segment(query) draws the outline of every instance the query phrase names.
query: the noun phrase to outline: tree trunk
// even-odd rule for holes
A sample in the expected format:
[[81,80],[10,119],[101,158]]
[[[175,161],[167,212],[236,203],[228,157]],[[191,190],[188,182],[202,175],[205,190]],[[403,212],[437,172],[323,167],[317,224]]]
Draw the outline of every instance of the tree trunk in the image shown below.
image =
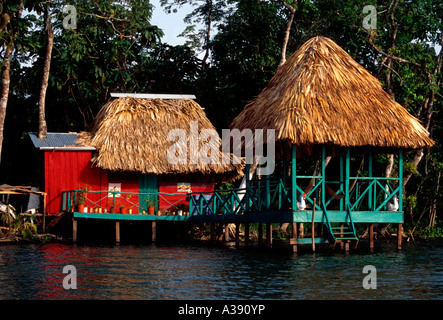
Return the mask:
[[47,39],[46,50],[44,64],[42,79],[40,94],[39,99],[39,120],[38,137],[41,139],[46,137],[47,131],[47,127],[45,117],[45,108],[46,90],[47,92],[49,74],[52,55],[53,42],[54,36],[50,20],[49,3],[47,3],[46,6],[44,16]]
[[[12,31],[11,41],[6,47],[1,75],[2,85],[0,99],[0,164],[1,162],[2,145],[4,136],[4,126],[6,114],[7,104],[9,95],[10,85],[10,74],[11,62],[12,54],[14,50],[14,41],[19,31],[15,30],[16,31]],[[19,1],[19,7],[17,13],[17,19],[20,19],[22,14],[23,8],[23,0]],[[1,27],[4,30],[7,26],[5,25]]]
[[0,164],[1,162],[1,155],[3,138],[4,128],[4,124],[6,115],[6,111],[9,93],[10,83],[10,70],[11,58],[14,47],[13,42],[6,48],[3,64],[1,80],[2,78],[2,85],[0,101]]
[[289,5],[285,5],[290,11],[290,17],[287,24],[283,41],[281,53],[281,57],[278,68],[280,68],[286,61],[286,54],[288,42],[289,42],[290,32],[295,14],[295,8]]

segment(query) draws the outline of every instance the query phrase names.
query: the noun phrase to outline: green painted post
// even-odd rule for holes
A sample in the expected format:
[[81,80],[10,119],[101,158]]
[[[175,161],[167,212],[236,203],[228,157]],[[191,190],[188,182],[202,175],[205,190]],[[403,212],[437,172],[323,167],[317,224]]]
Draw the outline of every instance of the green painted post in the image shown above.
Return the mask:
[[402,206],[403,188],[403,151],[404,150],[400,149],[399,154],[399,165],[398,163],[399,169],[399,197],[398,202],[399,200],[399,211],[403,211]]
[[349,194],[350,189],[349,191],[350,169],[350,148],[348,147],[346,147],[345,169],[345,196],[346,200],[345,205],[346,206],[350,203]]
[[269,165],[267,164],[266,170],[265,187],[266,193],[265,197],[266,205],[266,210],[269,210],[271,202],[271,198],[270,183]]
[[[321,198],[322,204],[325,204],[326,190],[326,185],[325,166],[325,145],[322,145],[322,166],[321,170],[322,178],[322,183]],[[315,207],[315,204],[314,205]]]
[[[340,189],[343,193],[344,191],[344,181],[343,158],[343,152],[344,151],[340,150]],[[344,201],[342,197],[340,200],[340,211],[343,211],[344,207],[343,202]]]
[[297,199],[296,180],[296,145],[292,143],[291,162],[291,172],[292,188],[291,201],[292,205],[292,209],[295,211],[297,209],[296,202],[297,204]]
[[249,175],[250,169],[250,164],[246,164],[245,170],[246,178],[246,188],[244,196],[245,197],[246,205],[246,211],[249,211],[250,207],[249,193],[250,183]]
[[[370,148],[368,155],[368,167],[369,165],[368,172],[369,172],[368,174],[371,179],[373,176],[373,162],[372,151]],[[371,186],[368,191],[368,207],[369,211],[372,211],[376,208],[373,208],[372,195],[372,186]],[[373,183],[371,182],[373,181],[369,180],[369,184]]]

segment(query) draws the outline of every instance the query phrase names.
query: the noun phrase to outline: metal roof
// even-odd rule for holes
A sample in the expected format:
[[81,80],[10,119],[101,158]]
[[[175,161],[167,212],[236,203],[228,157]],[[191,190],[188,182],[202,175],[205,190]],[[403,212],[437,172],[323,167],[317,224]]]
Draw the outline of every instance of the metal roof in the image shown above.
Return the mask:
[[110,94],[112,98],[129,97],[139,98],[146,99],[196,99],[196,95],[182,94],[158,94],[128,93],[112,93]]
[[75,146],[77,139],[77,133],[47,133],[46,138],[42,139],[38,139],[38,134],[35,132],[28,132],[29,135],[33,143],[36,148],[54,147]]

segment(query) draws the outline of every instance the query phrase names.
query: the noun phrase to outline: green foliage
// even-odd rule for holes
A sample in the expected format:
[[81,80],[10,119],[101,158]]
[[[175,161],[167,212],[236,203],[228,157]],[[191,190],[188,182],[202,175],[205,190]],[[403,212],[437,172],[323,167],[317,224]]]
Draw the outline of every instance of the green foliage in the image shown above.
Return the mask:
[[443,223],[441,220],[437,220],[435,225],[431,227],[427,227],[420,229],[419,229],[417,233],[419,237],[426,239],[443,238]]

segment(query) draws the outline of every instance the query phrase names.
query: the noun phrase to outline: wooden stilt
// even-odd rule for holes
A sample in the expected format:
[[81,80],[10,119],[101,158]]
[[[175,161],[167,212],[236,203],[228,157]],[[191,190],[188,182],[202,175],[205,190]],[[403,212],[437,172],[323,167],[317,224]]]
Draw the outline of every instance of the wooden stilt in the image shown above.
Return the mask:
[[272,245],[272,224],[270,223],[266,223],[266,245],[267,247],[271,247]]
[[315,207],[316,199],[315,197],[313,202],[314,204],[312,212],[311,232],[312,244],[312,250],[315,254],[315,222],[314,224],[315,218]]
[[121,222],[117,221],[115,223],[115,231],[116,243],[120,243],[120,223]]
[[151,224],[151,240],[153,243],[156,242],[157,236],[157,234],[156,221],[152,221]]
[[351,241],[347,240],[344,245],[345,249],[345,253],[348,254],[349,252],[350,242]]
[[235,240],[236,246],[239,246],[240,240],[239,234],[240,232],[240,223],[238,222],[235,224],[236,226]]
[[214,223],[210,223],[210,238],[211,242],[214,242],[215,240],[215,225]]
[[229,242],[230,241],[229,232],[229,225],[227,222],[225,225],[225,242]]
[[303,238],[304,236],[304,223],[299,223],[299,233],[298,231],[299,235],[299,238]]
[[401,251],[402,247],[402,238],[403,230],[402,225],[400,222],[398,225],[397,245],[397,251]]
[[249,223],[245,223],[245,246],[249,246],[249,232],[250,227]]
[[73,242],[76,243],[77,241],[77,220],[75,219],[73,219]]
[[369,227],[369,238],[370,248],[370,252],[374,252],[374,224],[370,224]]
[[42,229],[43,233],[46,233],[46,199],[47,195],[45,192],[43,195],[43,213],[42,211],[43,217],[43,224]]
[[259,223],[258,226],[258,242],[260,246],[262,244],[263,234],[263,227],[262,223]]
[[292,225],[292,237],[291,241],[293,252],[293,253],[297,253],[298,249],[298,245],[296,244],[297,238],[297,223],[293,222]]

